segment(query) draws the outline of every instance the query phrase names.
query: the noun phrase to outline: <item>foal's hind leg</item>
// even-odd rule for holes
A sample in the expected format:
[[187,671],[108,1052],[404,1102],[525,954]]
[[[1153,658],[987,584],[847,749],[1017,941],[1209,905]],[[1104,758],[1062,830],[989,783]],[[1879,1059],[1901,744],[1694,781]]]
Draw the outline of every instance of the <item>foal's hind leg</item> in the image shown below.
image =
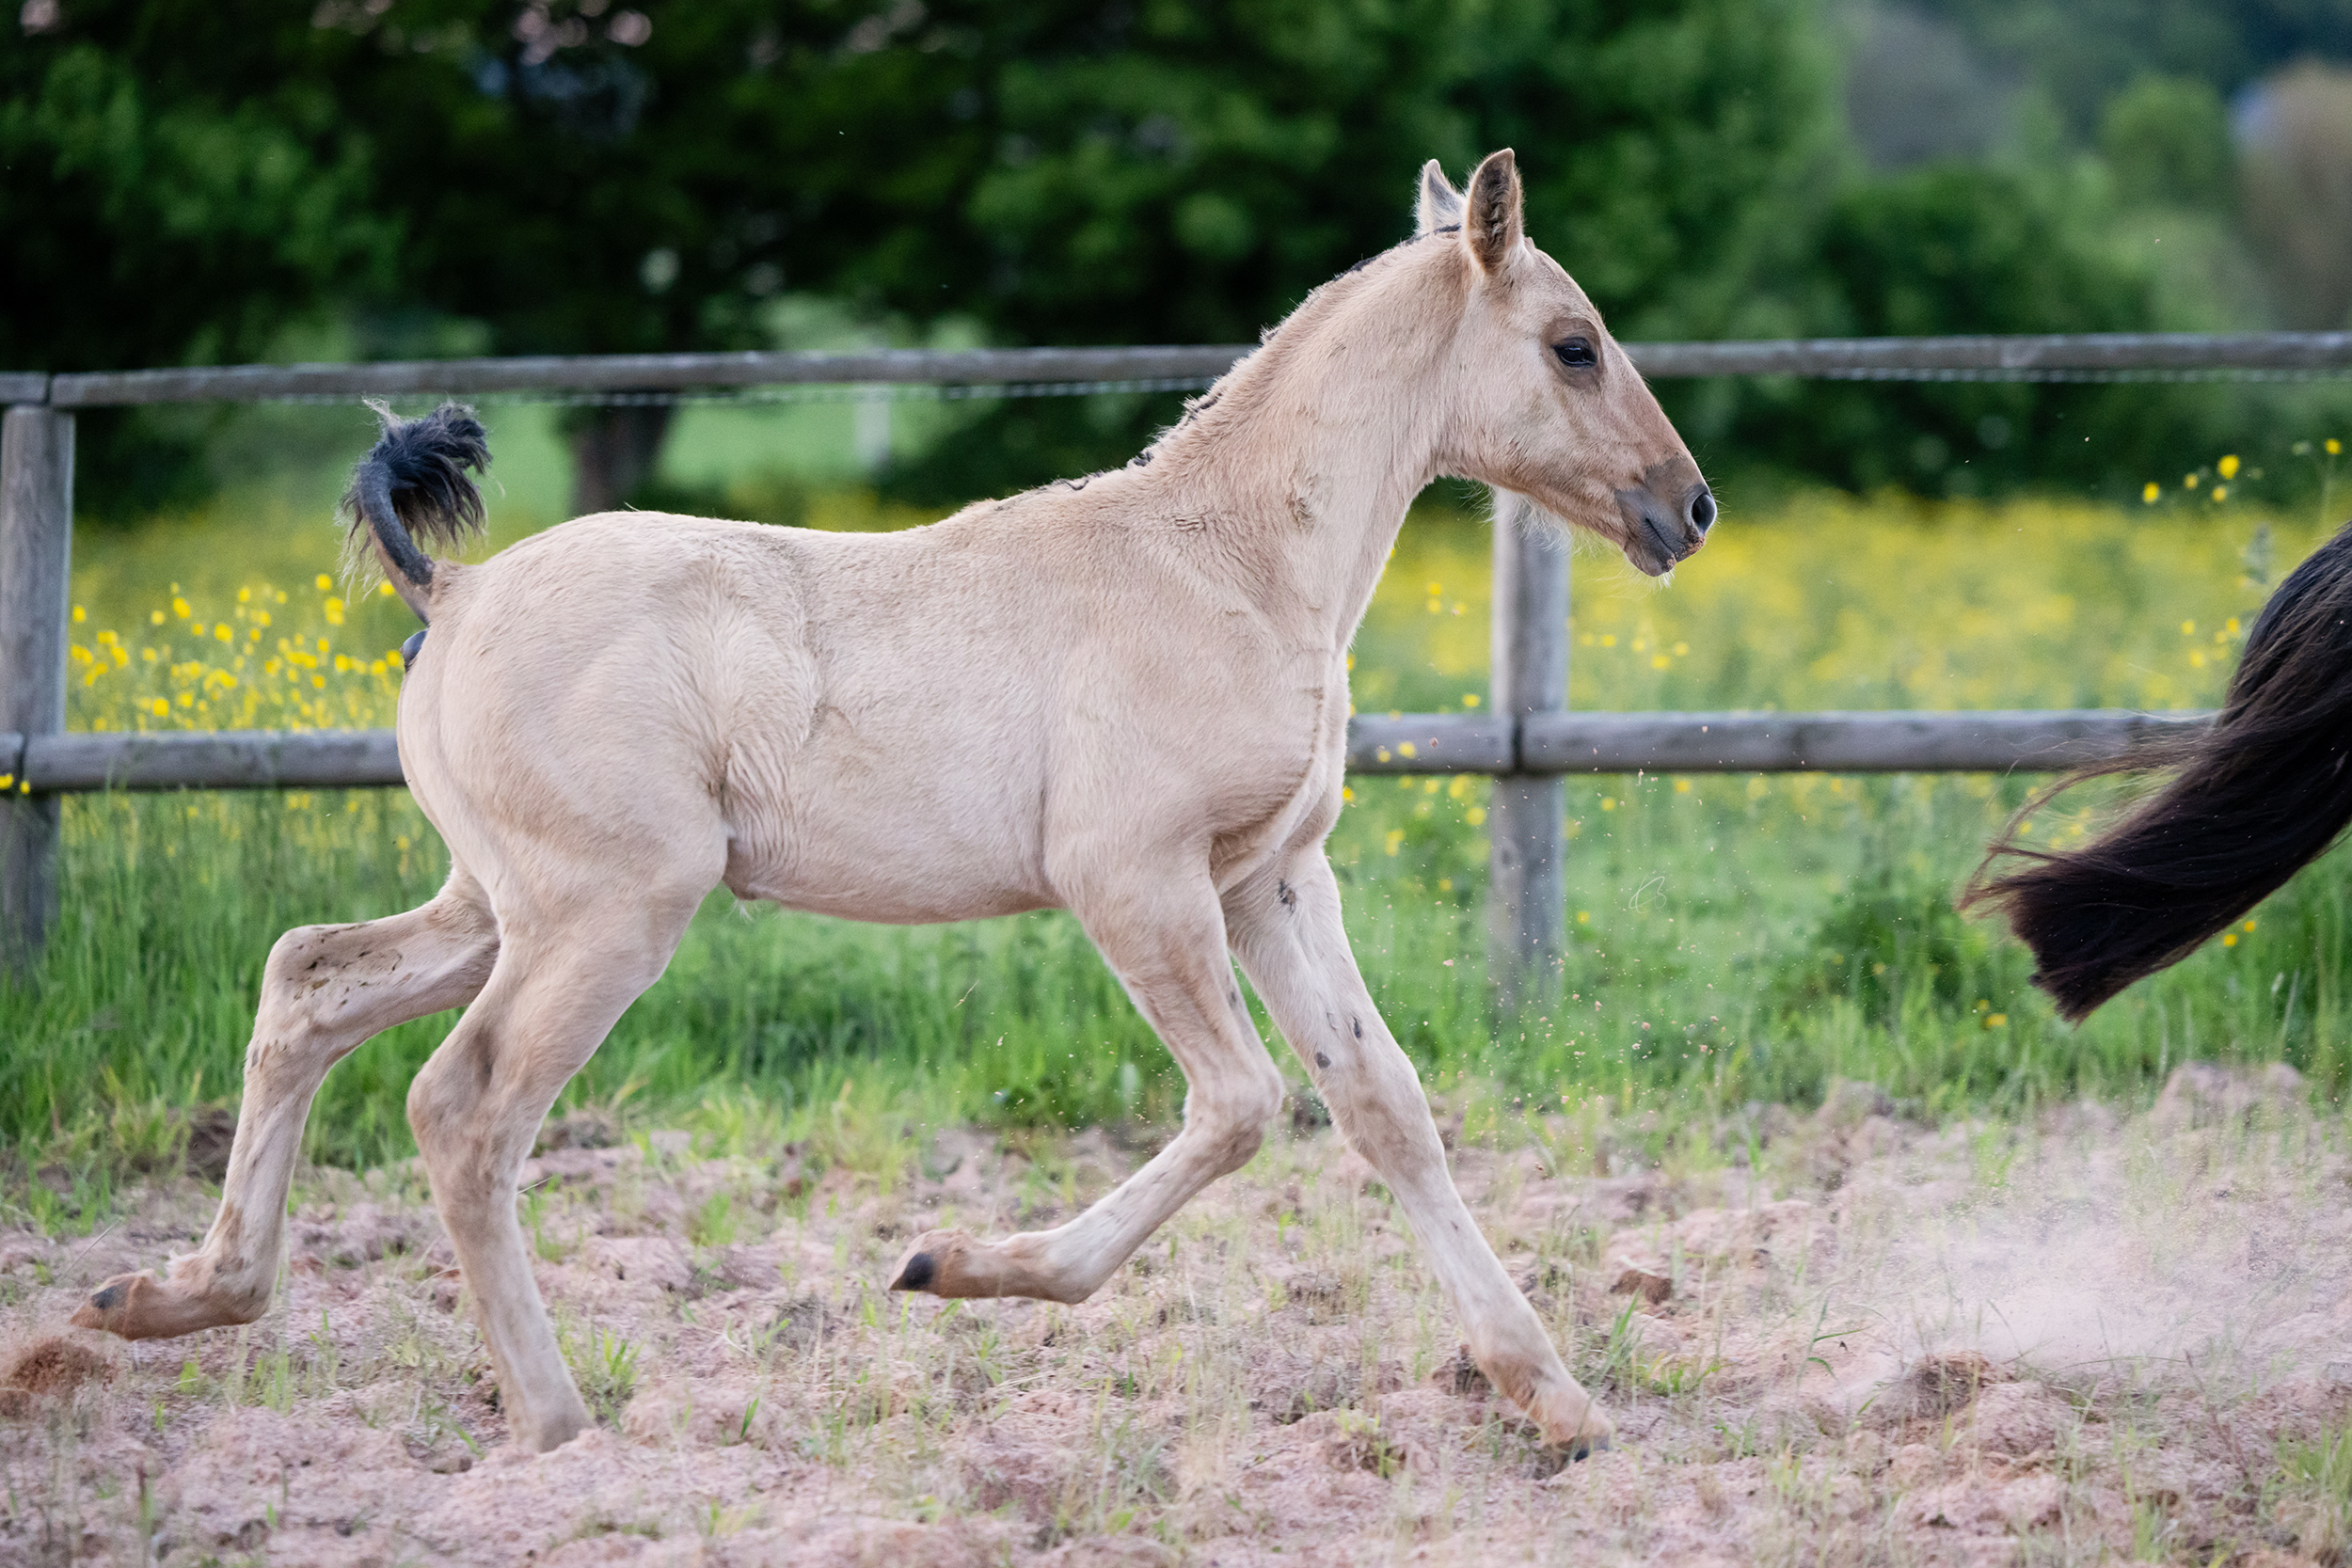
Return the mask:
[[562,915],[501,906],[502,946],[489,983],[410,1086],[407,1113],[430,1177],[435,1203],[452,1240],[492,1360],[512,1436],[532,1451],[551,1449],[592,1423],[569,1374],[537,1289],[516,1209],[517,1176],[543,1118],[564,1084],[584,1064],[628,1005],[660,976],[707,888],[716,882],[721,850],[714,841],[707,880],[658,888],[631,887],[565,902]]
[[1606,1445],[1613,1427],[1608,1418],[1568,1373],[1541,1322],[1482,1235],[1453,1183],[1419,1076],[1382,1022],[1361,979],[1342,925],[1337,885],[1319,844],[1229,894],[1226,903],[1239,959],[1283,1035],[1306,1066],[1347,1142],[1374,1166],[1397,1200],[1463,1325],[1473,1358],[1497,1387],[1531,1415],[1549,1442],[1579,1453]]
[[1203,877],[1138,878],[1108,894],[1073,900],[1072,907],[1186,1075],[1188,1087],[1183,1130],[1154,1159],[1067,1225],[987,1244],[958,1231],[934,1231],[917,1241],[901,1264],[892,1287],[953,1297],[1018,1295],[1073,1303],[1090,1295],[1148,1235],[1210,1181],[1248,1163],[1282,1100],[1283,1085],[1241,1003],[1215,894]]
[[267,959],[255,1032],[247,1052],[241,1108],[220,1208],[199,1252],[173,1260],[163,1277],[129,1274],[107,1281],[75,1312],[73,1323],[134,1339],[175,1336],[213,1326],[251,1322],[266,1309],[282,1259],[286,1198],[310,1105],[329,1067],[367,1039],[392,1025],[470,1002],[489,975],[498,948],[497,927],[475,882],[460,869],[432,902],[407,913],[357,925],[296,928],[278,939]]

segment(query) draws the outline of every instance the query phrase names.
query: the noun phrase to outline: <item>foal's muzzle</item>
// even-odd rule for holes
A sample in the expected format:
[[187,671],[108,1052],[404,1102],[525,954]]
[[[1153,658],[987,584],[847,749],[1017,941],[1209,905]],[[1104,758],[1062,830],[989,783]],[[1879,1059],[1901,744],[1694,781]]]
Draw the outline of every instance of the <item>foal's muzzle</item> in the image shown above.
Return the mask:
[[1655,466],[1639,485],[1618,489],[1614,493],[1627,531],[1626,554],[1646,575],[1659,576],[1696,551],[1702,545],[1718,514],[1710,490],[1686,458],[1677,462]]

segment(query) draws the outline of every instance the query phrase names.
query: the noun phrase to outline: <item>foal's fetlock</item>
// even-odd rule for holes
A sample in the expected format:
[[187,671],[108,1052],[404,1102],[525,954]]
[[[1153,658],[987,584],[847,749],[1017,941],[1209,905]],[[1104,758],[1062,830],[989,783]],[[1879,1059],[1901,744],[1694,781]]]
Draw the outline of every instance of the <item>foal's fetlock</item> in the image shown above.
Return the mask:
[[94,1291],[75,1311],[71,1322],[77,1327],[101,1330],[130,1340],[176,1337],[208,1328],[243,1324],[258,1320],[268,1307],[268,1291],[196,1290],[181,1282],[146,1274],[128,1274],[116,1276]]

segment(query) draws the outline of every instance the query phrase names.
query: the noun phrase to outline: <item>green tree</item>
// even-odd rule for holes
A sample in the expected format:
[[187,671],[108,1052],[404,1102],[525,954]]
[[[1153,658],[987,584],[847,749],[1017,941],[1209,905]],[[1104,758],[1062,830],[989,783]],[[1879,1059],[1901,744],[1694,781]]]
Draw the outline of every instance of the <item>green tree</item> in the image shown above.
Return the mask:
[[2226,109],[2210,83],[2189,78],[2151,75],[2138,80],[2106,104],[2099,126],[2098,147],[2115,179],[2119,194],[2126,202],[2222,211],[2234,199],[2234,155]]
[[2151,73],[2205,81],[2225,98],[2262,75],[2300,57],[2352,57],[2352,0],[1917,0],[1924,9],[1949,18],[1978,43],[2029,80],[2074,135],[2087,141],[2096,134],[2107,103]]
[[[1817,327],[1826,335],[1869,337],[2152,330],[2156,325],[2151,275],[2106,239],[2107,207],[2094,173],[2081,170],[2032,172],[1945,163],[1848,187],[1834,202],[1820,229],[1817,255],[1834,293]],[[1936,493],[1979,494],[2038,480],[2093,481],[2170,469],[2170,448],[2185,439],[2179,401],[2166,388],[1999,382],[1758,382],[1737,388],[1716,430],[1733,450],[1859,490],[1893,485]]]
[[[1624,330],[1705,334],[1751,326],[1783,329],[1802,316],[1804,222],[1837,157],[1834,48],[1811,0],[1562,6],[1536,0],[1409,0],[1384,6],[1335,3],[942,5],[929,11],[901,0],[818,47],[786,48],[772,69],[795,87],[769,100],[810,204],[799,277],[914,317],[961,311],[1011,342],[1248,341],[1311,288],[1405,234],[1412,170],[1432,155],[1458,173],[1493,147],[1516,145],[1529,177],[1529,223]],[[1007,405],[901,483],[943,499],[1118,459],[1173,408],[1165,399],[1135,406]],[[904,162],[868,162],[865,130],[880,119]]]
[[[342,293],[387,281],[398,224],[369,209],[369,141],[344,116],[308,21],[173,0],[138,4],[88,0],[65,9],[28,4],[19,15],[19,37],[0,54],[0,367],[56,372],[224,360],[261,355],[285,326]],[[113,415],[86,420],[79,488],[85,506],[101,512],[147,504],[185,482],[196,428]]]

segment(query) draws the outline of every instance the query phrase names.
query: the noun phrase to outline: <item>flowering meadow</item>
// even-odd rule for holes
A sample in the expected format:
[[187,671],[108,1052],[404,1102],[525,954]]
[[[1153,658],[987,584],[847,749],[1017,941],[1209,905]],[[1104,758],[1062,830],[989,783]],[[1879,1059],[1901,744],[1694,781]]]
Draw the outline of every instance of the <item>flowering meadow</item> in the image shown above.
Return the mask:
[[[1333,844],[1360,962],[1393,1027],[1435,1083],[1490,1085],[1507,1102],[1611,1100],[1622,1109],[1806,1099],[1832,1077],[1867,1077],[1930,1107],[2026,1105],[2083,1092],[2137,1093],[2185,1057],[2283,1058],[2340,1088],[2344,879],[2332,861],[2311,872],[2224,941],[2070,1033],[2051,1019],[2013,943],[1950,912],[1949,894],[2034,781],[1970,777],[1704,776],[1576,777],[1567,782],[1569,935],[1557,997],[1520,1019],[1493,1020],[1484,998],[1485,779],[1357,778]],[[2269,588],[2323,536],[2319,515],[2263,508],[2225,455],[2129,508],[2047,499],[1963,504],[1809,495],[1726,506],[1718,536],[1665,585],[1586,547],[1575,560],[1571,705],[1600,709],[2211,705]],[[566,1097],[568,1105],[660,1104],[663,1115],[837,1114],[851,1104],[1023,1124],[1167,1119],[1181,1103],[1181,1079],[1073,924],[1059,914],[906,931],[737,907],[722,894]],[[71,798],[61,925],[34,983],[0,991],[0,1110],[6,1133],[93,1151],[179,1104],[232,1099],[262,957],[288,926],[375,917],[422,902],[446,868],[437,835],[399,790]],[[246,500],[77,544],[70,723],[89,730],[367,727],[390,723],[410,616],[393,597],[335,578],[333,532],[296,505]],[[1352,657],[1359,711],[1470,711],[1485,701],[1489,535],[1477,516],[1431,503],[1407,525]],[[335,1069],[310,1125],[318,1159],[366,1163],[405,1150],[404,1086],[451,1017],[397,1028]],[[2079,839],[2110,796],[2094,789],[2037,814],[2029,833],[2047,844]],[[885,528],[921,520],[848,493],[811,505],[816,526]]]

